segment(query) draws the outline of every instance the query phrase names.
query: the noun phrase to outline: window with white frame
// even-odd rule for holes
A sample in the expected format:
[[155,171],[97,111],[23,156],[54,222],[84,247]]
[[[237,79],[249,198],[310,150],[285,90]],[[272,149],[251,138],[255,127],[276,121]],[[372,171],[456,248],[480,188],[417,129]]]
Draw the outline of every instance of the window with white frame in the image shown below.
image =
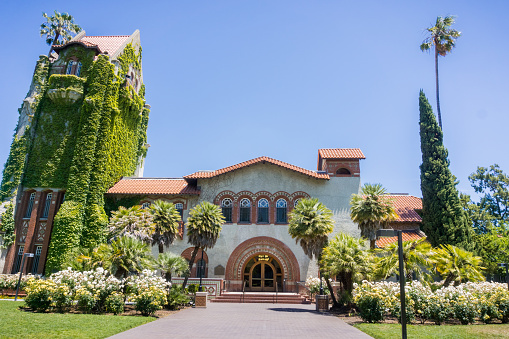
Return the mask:
[[278,199],[276,203],[276,222],[279,223],[287,223],[287,203],[285,199]]
[[258,201],[258,217],[257,222],[260,223],[269,223],[269,203],[267,199],[263,198]]
[[41,218],[48,218],[50,206],[51,206],[52,194],[53,193],[47,193],[46,195],[44,207],[43,212],[41,216]]
[[184,207],[183,203],[175,203],[175,207],[180,214],[181,218],[182,221],[183,219],[183,213]]
[[245,198],[240,201],[239,216],[239,222],[244,223],[248,223],[250,222],[251,208],[251,202],[249,199]]
[[80,75],[82,65],[81,62],[72,60],[70,60],[67,67],[66,72],[67,75],[75,75],[79,77]]
[[145,203],[142,203],[141,207],[143,208],[141,209],[146,209],[150,207],[151,203],[149,202],[144,202]]
[[232,211],[233,203],[231,199],[230,198],[226,198],[221,201],[221,206],[223,215],[225,219],[225,222],[230,223],[232,222]]
[[25,212],[24,218],[27,219],[31,217],[31,215],[35,199],[35,197],[36,193],[34,191],[32,194],[31,192],[29,199],[26,211]]

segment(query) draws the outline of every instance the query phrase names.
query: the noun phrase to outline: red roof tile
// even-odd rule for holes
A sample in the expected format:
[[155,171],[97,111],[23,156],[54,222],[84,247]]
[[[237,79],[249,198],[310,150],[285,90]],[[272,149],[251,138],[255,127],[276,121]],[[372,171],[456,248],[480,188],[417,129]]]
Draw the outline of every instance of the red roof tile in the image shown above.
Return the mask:
[[133,194],[162,195],[173,195],[200,194],[200,191],[195,187],[187,185],[189,184],[183,179],[162,179],[156,178],[152,179],[148,178],[123,178],[107,191],[108,194]]
[[329,159],[365,159],[365,157],[361,150],[357,148],[334,148],[332,149],[320,149],[318,150],[320,158]]
[[78,40],[74,40],[70,41],[63,45],[55,45],[53,46],[56,51],[70,44],[77,43],[81,43],[88,47],[97,47],[101,53],[106,53],[111,56],[121,47],[130,36],[128,34],[123,36],[85,36]]
[[[426,236],[425,235],[424,233],[420,231],[410,230],[412,231],[403,231],[402,234],[402,240],[404,241],[408,241],[417,240],[422,238]],[[397,236],[393,236],[395,237],[381,237],[377,239],[375,244],[377,248],[382,248],[387,246],[388,245],[398,241]]]
[[331,178],[325,173],[319,173],[302,168],[297,166],[264,156],[253,159],[231,166],[223,168],[218,170],[207,172],[196,172],[183,177],[186,179],[191,179],[210,178],[233,171],[242,168],[250,166],[256,164],[266,162],[278,166],[300,173],[307,175],[313,178],[322,179],[327,179]]
[[422,210],[422,199],[414,196],[406,195],[389,195],[393,202],[393,205],[397,214],[399,218],[394,222],[421,222],[422,220],[421,216],[415,210]]

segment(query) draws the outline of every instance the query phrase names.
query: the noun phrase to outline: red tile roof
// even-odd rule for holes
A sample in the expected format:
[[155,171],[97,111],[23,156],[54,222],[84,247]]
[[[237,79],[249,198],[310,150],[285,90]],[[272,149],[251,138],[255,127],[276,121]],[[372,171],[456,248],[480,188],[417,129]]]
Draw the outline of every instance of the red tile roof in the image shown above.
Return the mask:
[[130,36],[128,35],[121,36],[85,36],[78,40],[70,41],[63,45],[55,45],[53,46],[55,50],[59,50],[70,44],[77,43],[81,43],[88,47],[97,47],[100,53],[106,53],[111,56],[121,47]]
[[361,150],[357,148],[335,148],[331,149],[318,149],[319,157],[326,159],[365,159],[365,157]]
[[188,184],[184,179],[140,178],[123,178],[107,191],[108,194],[135,194],[158,195],[187,195],[200,194],[200,191],[196,187],[190,186]]
[[[417,240],[422,238],[426,236],[425,235],[422,231],[411,230],[409,231],[403,231],[402,234],[402,240],[404,241],[408,241]],[[393,236],[395,237],[381,237],[376,240],[375,244],[377,248],[382,248],[387,246],[388,245],[398,241],[397,236]]]
[[220,175],[242,168],[250,166],[255,164],[268,162],[268,163],[300,173],[307,175],[313,178],[322,179],[327,179],[331,178],[325,173],[319,173],[302,168],[297,166],[264,156],[253,159],[231,166],[223,168],[218,170],[207,172],[196,172],[183,177],[186,179],[192,179],[211,178]]
[[393,205],[399,218],[394,222],[420,222],[423,220],[415,210],[422,210],[422,199],[414,196],[406,195],[389,195],[393,202]]

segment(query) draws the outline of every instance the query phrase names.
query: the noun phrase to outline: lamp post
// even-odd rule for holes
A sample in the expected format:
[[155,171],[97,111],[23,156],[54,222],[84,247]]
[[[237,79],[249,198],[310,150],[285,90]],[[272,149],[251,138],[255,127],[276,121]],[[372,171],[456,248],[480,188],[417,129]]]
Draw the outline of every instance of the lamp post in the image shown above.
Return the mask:
[[15,300],[13,301],[17,301],[18,294],[22,277],[23,269],[24,269],[25,259],[27,257],[34,257],[34,253],[25,253],[23,256],[20,270],[20,274],[16,289]]
[[505,267],[506,275],[506,280],[508,287],[508,291],[509,289],[509,264],[507,263],[499,263],[498,266],[501,267]]
[[200,266],[200,282],[198,291],[201,292],[202,292],[202,278],[204,274],[204,267],[203,252],[204,252],[202,247],[201,257]]
[[402,232],[401,230],[385,229],[379,229],[376,234],[379,237],[391,237],[397,235],[398,239],[398,249],[399,265],[400,287],[400,294],[401,312],[402,334],[402,339],[407,339],[406,318],[405,290],[405,277],[403,255],[403,249]]

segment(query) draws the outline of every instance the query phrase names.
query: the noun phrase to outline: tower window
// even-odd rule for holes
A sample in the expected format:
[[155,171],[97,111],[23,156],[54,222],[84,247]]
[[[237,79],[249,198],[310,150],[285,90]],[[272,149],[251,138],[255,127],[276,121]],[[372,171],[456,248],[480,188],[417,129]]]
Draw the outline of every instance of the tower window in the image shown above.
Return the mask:
[[27,219],[31,217],[32,210],[35,198],[35,192],[34,192],[30,194],[30,196],[26,211],[24,217],[25,218]]
[[52,194],[53,193],[47,193],[46,196],[43,213],[42,214],[41,218],[48,218],[50,206],[51,206]]
[[81,69],[82,65],[81,62],[72,60],[70,60],[67,67],[66,72],[66,74],[80,76]]
[[177,203],[176,202],[175,207],[180,214],[181,218],[182,221],[183,219],[183,209],[184,211],[183,203]]
[[344,168],[341,168],[336,171],[336,175],[351,175],[351,173],[348,169]]

